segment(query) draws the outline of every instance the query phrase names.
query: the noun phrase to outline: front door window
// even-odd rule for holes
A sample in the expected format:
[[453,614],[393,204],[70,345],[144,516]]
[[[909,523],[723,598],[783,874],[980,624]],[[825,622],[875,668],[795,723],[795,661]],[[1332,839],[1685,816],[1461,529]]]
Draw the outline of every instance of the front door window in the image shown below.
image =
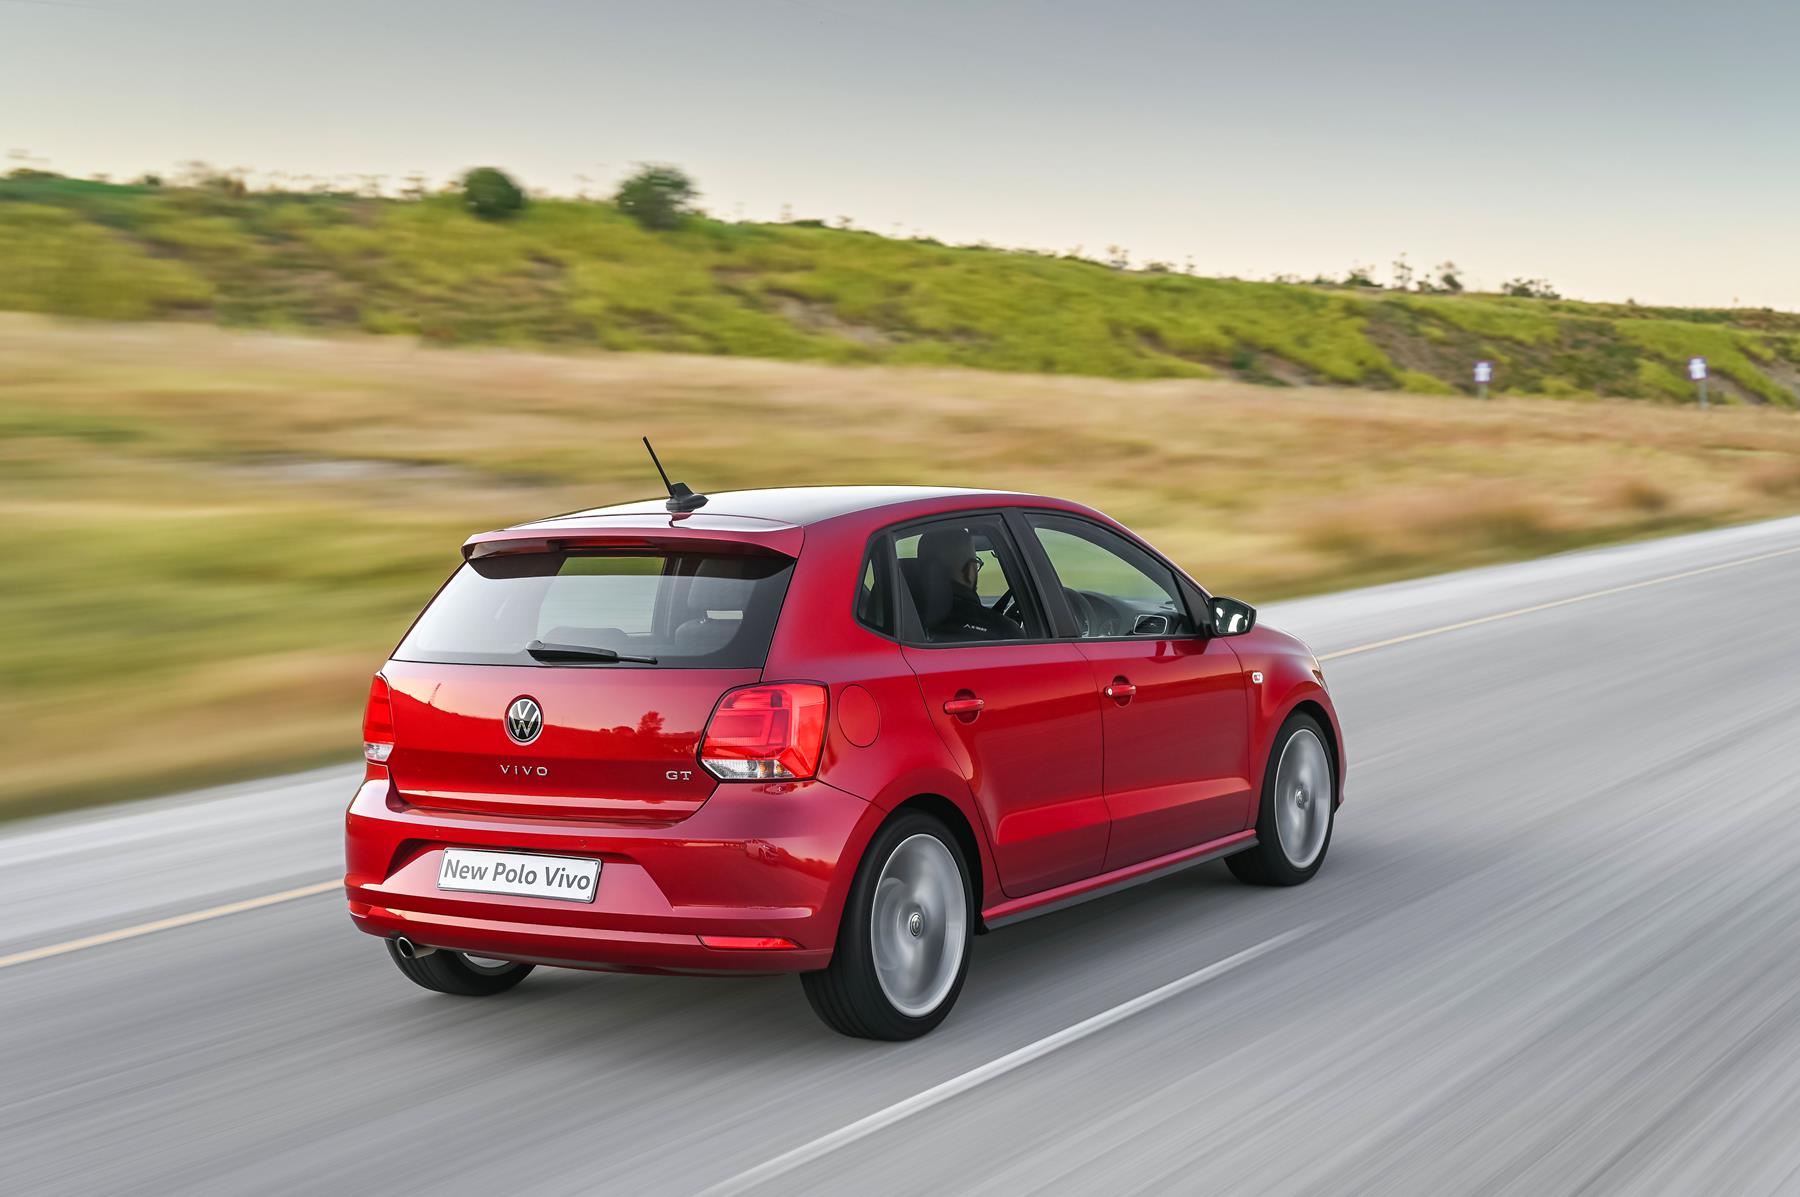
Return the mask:
[[1137,636],[1153,639],[1194,635],[1194,629],[1172,571],[1140,547],[1110,531],[1082,520],[1047,514],[1032,514],[1027,519],[1061,583],[1081,638],[1090,639]]

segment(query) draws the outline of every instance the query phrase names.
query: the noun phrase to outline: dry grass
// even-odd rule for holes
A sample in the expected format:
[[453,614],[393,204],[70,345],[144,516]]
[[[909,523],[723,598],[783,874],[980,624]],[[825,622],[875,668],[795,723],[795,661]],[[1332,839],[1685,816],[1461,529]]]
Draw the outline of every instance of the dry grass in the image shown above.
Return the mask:
[[752,485],[881,481],[987,485],[1066,494],[1132,524],[1212,587],[1256,601],[1800,509],[1800,417],[1740,407],[1702,413],[1624,402],[1476,401],[1202,381],[1121,382],[938,370],[827,367],[738,359],[426,350],[394,338],[309,339],[164,325],[67,325],[10,316],[0,320],[0,812],[19,811],[271,769],[353,751],[365,679],[445,572],[466,532],[554,511],[644,496],[656,489],[636,436],[650,433],[680,476],[709,490]]

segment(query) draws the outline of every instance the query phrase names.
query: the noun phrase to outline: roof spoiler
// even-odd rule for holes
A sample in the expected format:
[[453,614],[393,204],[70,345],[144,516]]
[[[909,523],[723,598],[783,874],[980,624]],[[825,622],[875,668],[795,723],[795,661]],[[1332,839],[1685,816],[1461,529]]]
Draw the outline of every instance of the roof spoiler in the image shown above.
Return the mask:
[[739,554],[769,554],[797,558],[804,538],[801,528],[778,524],[761,528],[701,527],[679,524],[662,527],[573,528],[551,532],[541,528],[490,531],[470,537],[461,548],[466,561],[504,554],[560,552],[586,550],[627,552],[634,549]]

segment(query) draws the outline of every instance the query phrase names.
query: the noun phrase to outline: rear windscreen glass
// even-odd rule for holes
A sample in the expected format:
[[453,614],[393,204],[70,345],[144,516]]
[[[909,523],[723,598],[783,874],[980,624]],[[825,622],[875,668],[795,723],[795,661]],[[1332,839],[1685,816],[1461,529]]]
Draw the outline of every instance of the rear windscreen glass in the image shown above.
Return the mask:
[[[545,665],[544,647],[609,650],[626,656],[655,658],[658,668],[759,668],[763,665],[792,568],[792,560],[770,555],[653,553],[630,554],[533,553],[500,555],[469,561],[450,580],[393,653],[396,659],[436,663]],[[548,663],[644,668],[635,662],[614,666],[568,653]]]

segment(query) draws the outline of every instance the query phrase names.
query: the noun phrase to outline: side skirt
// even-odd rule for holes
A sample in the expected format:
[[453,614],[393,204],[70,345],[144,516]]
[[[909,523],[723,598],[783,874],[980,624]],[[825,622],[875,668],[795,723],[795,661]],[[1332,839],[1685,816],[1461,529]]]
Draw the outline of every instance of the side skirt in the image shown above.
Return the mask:
[[1258,841],[1253,829],[1114,870],[1081,881],[1070,883],[1021,898],[1006,901],[982,911],[982,919],[986,929],[995,929],[1122,891],[1254,847]]

